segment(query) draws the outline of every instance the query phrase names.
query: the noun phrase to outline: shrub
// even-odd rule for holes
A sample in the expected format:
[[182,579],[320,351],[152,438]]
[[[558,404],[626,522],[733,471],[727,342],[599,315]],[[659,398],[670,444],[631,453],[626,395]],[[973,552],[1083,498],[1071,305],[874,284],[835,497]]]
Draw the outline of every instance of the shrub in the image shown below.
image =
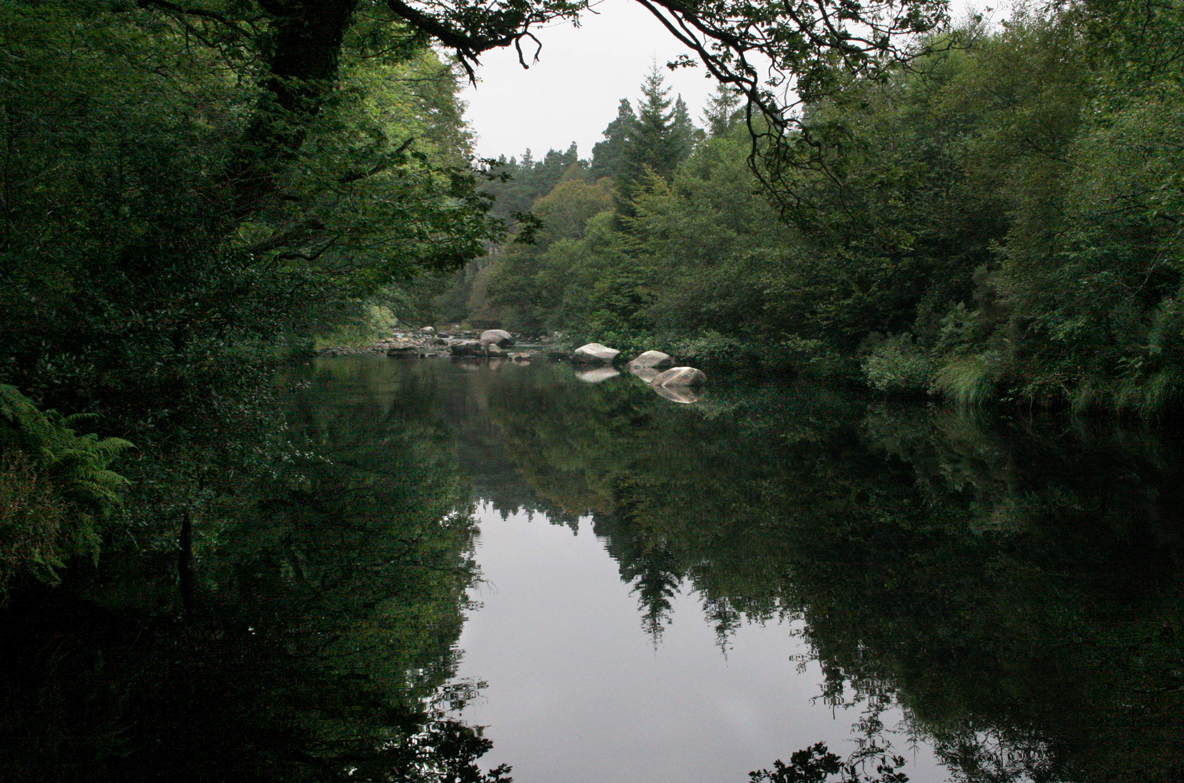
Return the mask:
[[95,523],[109,515],[121,502],[121,491],[128,482],[123,476],[109,469],[109,464],[132,443],[116,438],[99,439],[95,434],[78,435],[71,426],[81,417],[64,417],[52,412],[44,413],[12,386],[0,385],[0,588],[21,569],[46,582],[57,582],[56,569],[72,556],[81,555],[98,558],[99,536]]
[[922,394],[930,387],[933,371],[933,364],[927,352],[916,345],[911,334],[905,333],[886,338],[879,342],[861,362],[861,371],[867,384],[878,391],[888,394]]

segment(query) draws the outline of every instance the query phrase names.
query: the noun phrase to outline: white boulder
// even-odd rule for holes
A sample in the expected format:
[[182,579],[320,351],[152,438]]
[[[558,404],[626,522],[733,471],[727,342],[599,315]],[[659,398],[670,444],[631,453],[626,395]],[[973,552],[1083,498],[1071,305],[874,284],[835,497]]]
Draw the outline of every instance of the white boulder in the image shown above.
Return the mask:
[[619,350],[612,349],[598,343],[589,343],[575,350],[571,358],[572,363],[579,364],[612,364],[620,354]]
[[631,361],[627,367],[630,371],[634,371],[644,369],[661,371],[670,367],[674,364],[672,357],[664,352],[650,350],[644,352]]
[[497,329],[491,329],[485,331],[480,335],[479,342],[484,345],[495,345],[501,347],[509,346],[514,344],[514,340],[511,334],[505,330]]

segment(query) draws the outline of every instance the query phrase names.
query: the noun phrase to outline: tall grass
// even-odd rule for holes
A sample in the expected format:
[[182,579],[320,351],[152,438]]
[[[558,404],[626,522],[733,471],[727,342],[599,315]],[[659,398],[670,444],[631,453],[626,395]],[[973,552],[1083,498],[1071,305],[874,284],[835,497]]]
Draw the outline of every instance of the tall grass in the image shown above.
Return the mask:
[[979,407],[990,401],[994,394],[995,386],[991,364],[983,357],[977,355],[953,359],[938,370],[930,387],[930,391],[954,402],[960,407],[969,408]]

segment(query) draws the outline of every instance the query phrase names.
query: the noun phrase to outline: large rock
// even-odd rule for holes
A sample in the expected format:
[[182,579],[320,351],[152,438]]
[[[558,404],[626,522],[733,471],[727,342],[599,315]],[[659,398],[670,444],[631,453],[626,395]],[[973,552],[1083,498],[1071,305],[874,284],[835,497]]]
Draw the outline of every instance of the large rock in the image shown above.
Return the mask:
[[631,361],[626,368],[635,373],[638,370],[665,370],[673,365],[673,358],[664,352],[650,350],[644,352]]
[[485,346],[478,341],[472,340],[466,340],[451,344],[450,349],[451,353],[455,356],[485,356]]
[[612,364],[621,352],[598,343],[591,343],[580,347],[574,353],[571,358],[572,364]]
[[691,367],[675,367],[661,373],[650,382],[651,387],[688,387],[701,385],[706,382],[706,376],[702,371]]
[[510,346],[514,344],[514,338],[506,331],[498,329],[491,329],[483,332],[479,339],[480,343],[484,345],[496,345],[500,347]]
[[431,326],[425,326],[420,330],[422,334],[428,335],[432,335],[436,334],[435,328]]

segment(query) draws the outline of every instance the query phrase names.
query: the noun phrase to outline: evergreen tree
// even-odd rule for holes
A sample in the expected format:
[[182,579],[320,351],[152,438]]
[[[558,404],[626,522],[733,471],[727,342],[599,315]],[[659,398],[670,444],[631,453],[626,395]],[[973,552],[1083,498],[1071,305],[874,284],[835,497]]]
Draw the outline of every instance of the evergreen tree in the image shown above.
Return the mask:
[[684,103],[680,98],[672,102],[658,66],[654,64],[640,87],[642,93],[632,134],[624,148],[624,154],[616,180],[617,214],[632,217],[634,213],[632,202],[640,187],[640,183],[653,174],[670,182],[677,167],[692,152],[695,132]]
[[622,173],[627,150],[634,137],[637,124],[637,118],[628,99],[622,98],[619,104],[617,117],[603,130],[604,140],[593,146],[591,169],[591,175],[594,180],[604,177],[617,177]]
[[738,114],[741,100],[739,95],[732,89],[721,83],[717,83],[715,92],[709,98],[703,117],[708,133],[712,138],[723,135],[738,122]]
[[680,94],[676,100],[674,108],[672,133],[673,143],[677,156],[677,165],[689,158],[696,146],[704,137],[703,131],[695,127],[690,118],[686,104]]
[[664,179],[669,179],[678,163],[678,152],[674,138],[674,115],[668,89],[656,64],[654,64],[641,85],[642,99],[639,105],[635,138],[629,148],[625,173],[630,179],[636,179],[647,166]]

